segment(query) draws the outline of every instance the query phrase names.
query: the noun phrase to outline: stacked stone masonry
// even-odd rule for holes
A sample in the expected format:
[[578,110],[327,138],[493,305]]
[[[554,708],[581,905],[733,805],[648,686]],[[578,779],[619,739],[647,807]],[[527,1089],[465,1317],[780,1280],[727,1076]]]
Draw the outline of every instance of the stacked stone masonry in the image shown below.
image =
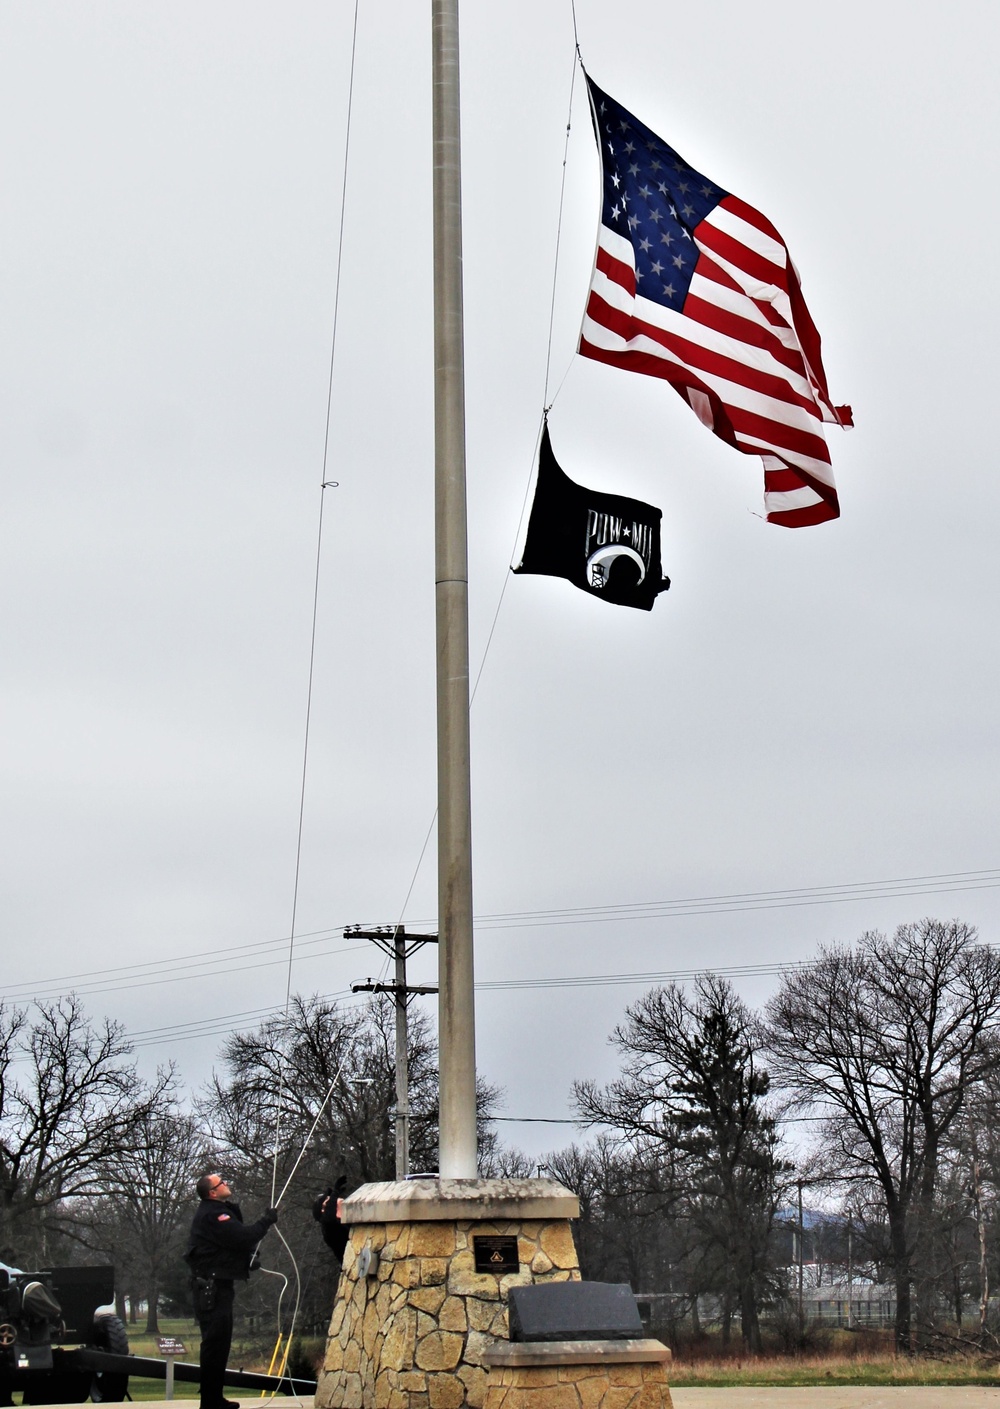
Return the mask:
[[[511,1286],[580,1279],[577,1254],[567,1219],[513,1223],[476,1221],[355,1224],[351,1229],[315,1400],[318,1409],[482,1409],[486,1398],[487,1372],[482,1360],[485,1349],[508,1337],[507,1295]],[[473,1235],[517,1235],[520,1271],[501,1277],[474,1271]],[[359,1276],[359,1258],[367,1247],[378,1260],[375,1275]],[[626,1403],[609,1402],[606,1409],[626,1409]]]
[[492,1366],[484,1409],[671,1409],[672,1404],[665,1363],[641,1363],[637,1364],[573,1364],[547,1367]]

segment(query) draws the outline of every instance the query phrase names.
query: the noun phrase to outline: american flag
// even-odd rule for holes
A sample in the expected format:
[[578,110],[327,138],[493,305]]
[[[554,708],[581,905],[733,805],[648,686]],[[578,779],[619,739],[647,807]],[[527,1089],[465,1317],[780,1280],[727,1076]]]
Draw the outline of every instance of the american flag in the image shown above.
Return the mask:
[[822,422],[853,425],[850,407],[832,405],[821,360],[820,339],[804,301],[796,271],[781,235],[761,213],[697,173],[672,148],[588,79],[594,122],[603,164],[604,200],[595,268],[578,350],[587,357],[668,380],[715,434],[744,453],[762,456],[767,520],[793,528],[838,518],[839,508]]

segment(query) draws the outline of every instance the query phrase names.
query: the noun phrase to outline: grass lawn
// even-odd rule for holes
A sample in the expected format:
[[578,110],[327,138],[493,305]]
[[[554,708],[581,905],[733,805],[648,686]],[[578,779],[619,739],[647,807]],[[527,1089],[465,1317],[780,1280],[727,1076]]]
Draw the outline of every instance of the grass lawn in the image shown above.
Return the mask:
[[183,1340],[189,1354],[184,1358],[197,1360],[200,1335],[196,1322],[191,1318],[170,1318],[159,1316],[159,1331],[152,1335],[147,1334],[140,1323],[127,1326],[130,1348],[134,1354],[159,1357],[158,1338],[168,1336]]
[[[779,1386],[905,1386],[909,1385],[1000,1386],[1000,1365],[969,1359],[944,1360],[899,1358],[887,1352],[847,1355],[832,1349],[829,1353],[795,1357],[771,1356],[754,1359],[675,1359],[670,1370],[670,1383],[678,1387]],[[274,1340],[242,1334],[238,1325],[230,1358],[231,1367],[267,1371]],[[176,1337],[186,1344],[185,1363],[197,1363],[200,1335],[193,1319],[161,1318],[159,1335]],[[163,1400],[165,1381],[131,1377],[130,1394],[134,1400]],[[139,1326],[129,1327],[130,1347],[136,1355],[159,1358],[157,1336],[146,1335]],[[175,1399],[198,1399],[198,1384],[175,1382]],[[256,1398],[260,1392],[232,1390],[233,1397]]]
[[[129,1377],[129,1397],[134,1401],[162,1401],[165,1397],[164,1381],[143,1379]],[[199,1389],[198,1384],[174,1383],[174,1400],[199,1400]],[[231,1397],[247,1393],[244,1391],[230,1390],[226,1392]]]
[[885,1355],[851,1357],[839,1355],[817,1355],[798,1358],[764,1358],[739,1361],[725,1360],[674,1361],[669,1373],[670,1383],[679,1387],[774,1386],[905,1386],[909,1385],[1000,1386],[1000,1366],[966,1360],[908,1359]]
[[[157,1342],[159,1336],[170,1336],[181,1340],[186,1348],[186,1353],[178,1358],[186,1363],[197,1364],[200,1341],[200,1335],[196,1322],[188,1318],[166,1318],[161,1316],[159,1320],[160,1331],[155,1335],[147,1335],[140,1324],[128,1326],[130,1350],[136,1355],[157,1359],[161,1358]],[[161,1379],[151,1379],[129,1376],[129,1394],[133,1400],[163,1400],[165,1393],[165,1381]],[[174,1381],[174,1399],[199,1399],[199,1384]]]
[[[157,1335],[147,1335],[140,1325],[128,1326],[130,1349],[135,1355],[161,1359],[157,1340],[161,1336],[169,1336],[181,1340],[186,1348],[186,1354],[177,1358],[187,1364],[198,1364],[200,1334],[196,1322],[190,1318],[169,1318],[160,1316]],[[273,1349],[273,1340],[265,1345],[262,1337],[244,1337],[237,1326],[229,1361],[230,1367],[267,1372]],[[163,1400],[165,1380],[130,1376],[129,1393],[133,1400]],[[174,1399],[199,1399],[199,1385],[175,1380]],[[263,1392],[234,1389],[230,1393],[231,1397],[256,1398]]]

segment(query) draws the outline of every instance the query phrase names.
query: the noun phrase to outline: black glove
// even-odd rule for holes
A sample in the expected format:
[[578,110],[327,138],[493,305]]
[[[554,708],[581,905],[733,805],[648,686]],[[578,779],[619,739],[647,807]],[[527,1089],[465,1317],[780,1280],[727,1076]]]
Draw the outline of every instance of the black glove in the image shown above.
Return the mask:
[[312,1215],[315,1221],[322,1221],[324,1213],[324,1206],[327,1200],[334,1196],[333,1188],[328,1187],[327,1190],[316,1198],[312,1207]]
[[266,1210],[262,1218],[268,1225],[272,1225],[278,1223],[278,1211],[276,1207],[271,1207]]
[[348,1180],[347,1175],[340,1175],[336,1181],[333,1190],[335,1197],[342,1197],[347,1186]]

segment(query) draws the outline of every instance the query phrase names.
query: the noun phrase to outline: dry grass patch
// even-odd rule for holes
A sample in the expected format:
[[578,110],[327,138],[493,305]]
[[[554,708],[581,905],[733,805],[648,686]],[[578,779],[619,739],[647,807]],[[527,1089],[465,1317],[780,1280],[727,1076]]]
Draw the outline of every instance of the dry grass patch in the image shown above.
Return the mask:
[[670,1369],[670,1383],[678,1387],[753,1386],[791,1387],[832,1385],[887,1386],[925,1385],[1000,1386],[1000,1367],[994,1362],[971,1359],[947,1361],[878,1354],[869,1356],[826,1355],[685,1361],[676,1359]]

